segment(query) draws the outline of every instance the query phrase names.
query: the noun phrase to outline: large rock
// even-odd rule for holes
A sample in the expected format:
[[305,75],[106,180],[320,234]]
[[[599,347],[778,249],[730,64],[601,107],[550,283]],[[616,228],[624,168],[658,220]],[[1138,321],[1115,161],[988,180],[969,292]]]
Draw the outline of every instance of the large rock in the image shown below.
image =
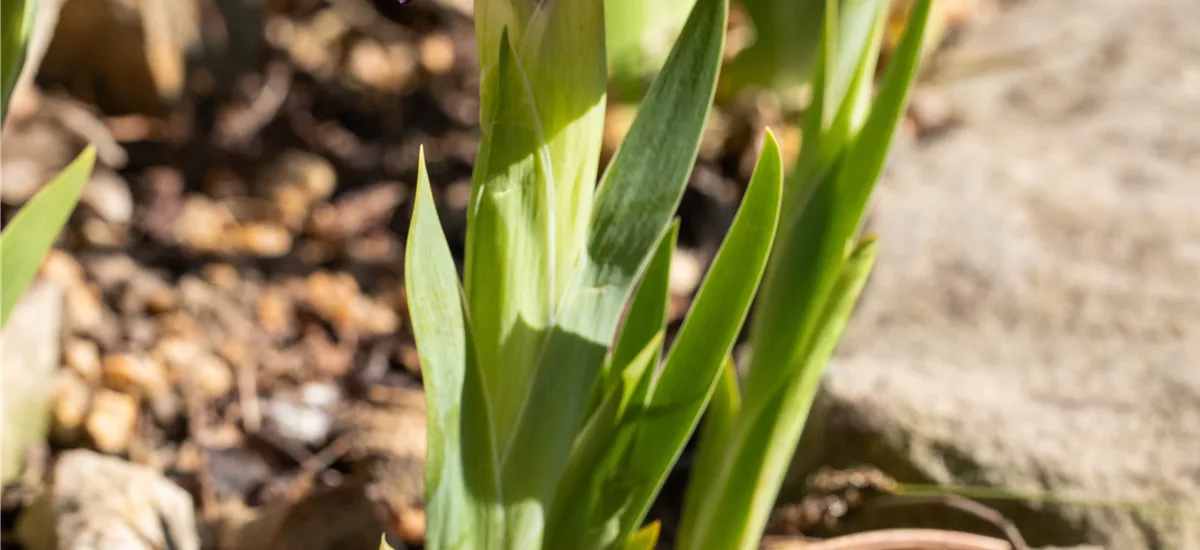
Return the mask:
[[994,503],[1020,526],[1032,545],[1100,544],[1114,550],[1200,548],[1200,31],[1200,3],[1193,0],[1029,0],[1012,4],[992,21],[971,30],[947,53],[922,93],[943,97],[958,113],[960,124],[938,137],[898,146],[874,200],[868,225],[882,237],[881,255],[860,306],[831,367],[802,447],[801,465],[875,463],[904,480],[994,486],[1019,491],[1049,491],[1064,499],[1142,502],[1149,507]]
[[72,450],[60,456],[53,472],[50,490],[28,510],[22,514],[17,528],[20,541],[31,550],[152,550],[156,549],[199,550],[200,546],[190,495],[154,470],[119,459],[85,450]]
[[44,445],[50,426],[50,405],[54,388],[54,374],[60,362],[60,333],[63,303],[63,293],[59,287],[45,283],[34,283],[28,287],[12,311],[0,339],[0,355],[3,395],[2,459],[3,481],[6,485],[18,475],[27,453],[35,446]]
[[57,11],[53,36],[40,66],[39,79],[64,82],[74,94],[113,112],[160,112],[182,92],[187,52],[199,40],[198,9],[195,1],[156,2],[143,0],[50,0],[44,11]]

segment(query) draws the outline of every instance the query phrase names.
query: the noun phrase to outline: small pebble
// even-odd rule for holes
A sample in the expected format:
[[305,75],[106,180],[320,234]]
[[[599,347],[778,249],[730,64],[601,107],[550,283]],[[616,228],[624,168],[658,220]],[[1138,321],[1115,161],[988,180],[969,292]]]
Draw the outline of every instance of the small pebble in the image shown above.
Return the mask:
[[70,338],[65,343],[63,349],[64,363],[85,380],[93,382],[99,381],[101,377],[101,364],[99,348],[95,343],[89,340],[78,338]]
[[322,318],[340,328],[350,328],[355,318],[355,308],[359,295],[359,288],[354,278],[345,273],[332,274],[324,271],[319,271],[309,276],[306,282],[307,302]]
[[300,391],[301,399],[306,405],[316,407],[328,407],[334,405],[341,398],[341,393],[336,385],[324,382],[312,382],[304,385]]
[[308,352],[308,356],[321,374],[329,376],[341,376],[347,373],[352,365],[353,355],[352,350],[337,345],[331,341],[322,329],[313,327],[309,330],[304,339],[305,346]]
[[429,72],[433,74],[444,74],[453,68],[455,60],[454,42],[446,35],[441,33],[434,33],[423,38],[419,46],[419,55],[422,66]]
[[174,310],[178,306],[179,300],[178,294],[174,289],[165,286],[152,290],[146,297],[146,307],[149,312],[156,315]]
[[298,185],[281,185],[272,189],[271,195],[273,204],[280,220],[289,230],[298,231],[302,228],[308,216],[312,204],[312,200],[307,191]]
[[233,387],[234,380],[232,371],[228,365],[218,357],[206,353],[192,364],[191,375],[195,389],[206,399],[215,399],[223,397],[229,394]]
[[471,182],[468,180],[461,180],[447,186],[443,195],[443,199],[447,207],[456,210],[464,210],[468,207],[471,195]]
[[232,239],[237,245],[240,251],[261,257],[280,257],[285,255],[292,249],[292,237],[285,227],[266,223],[253,222],[234,230]]
[[152,356],[159,361],[168,366],[172,373],[172,378],[178,380],[176,373],[185,370],[199,358],[205,351],[203,347],[197,341],[180,337],[165,337],[160,339],[152,352]]
[[171,337],[171,336],[194,340],[203,337],[200,329],[194,318],[190,314],[180,311],[175,311],[158,317],[159,333],[161,337]]
[[69,326],[77,332],[88,333],[98,330],[104,322],[104,311],[99,289],[94,285],[81,285],[77,284],[66,288],[66,310]]
[[40,274],[43,279],[54,283],[64,289],[79,285],[83,282],[84,274],[82,266],[69,254],[59,249],[52,249],[46,256],[40,268]]
[[274,335],[279,336],[290,334],[293,329],[292,323],[295,316],[292,302],[283,291],[275,289],[266,289],[259,297],[257,303],[257,315],[260,325],[268,332]]
[[399,316],[389,307],[364,297],[360,299],[357,307],[355,328],[357,332],[367,335],[383,335],[395,333],[399,327]]
[[128,447],[137,422],[138,405],[136,400],[127,394],[105,389],[101,389],[94,397],[91,410],[87,417],[85,429],[97,450],[109,454],[119,454],[125,451]]
[[134,208],[133,197],[128,182],[114,172],[106,169],[98,169],[93,174],[83,189],[80,201],[92,209],[107,223],[123,225],[129,223],[132,217]]
[[320,408],[302,405],[280,398],[264,400],[264,413],[274,424],[280,436],[302,442],[309,445],[318,445],[326,441],[333,426],[333,420],[328,413]]
[[52,437],[58,444],[69,445],[78,441],[84,421],[88,413],[92,399],[92,390],[84,380],[72,371],[64,370],[58,372],[55,378],[55,388],[52,403]]
[[357,42],[351,49],[348,55],[347,68],[349,72],[356,80],[377,91],[386,92],[400,92],[410,79],[415,63],[410,46],[403,44],[394,44],[386,46],[374,40],[365,39]]
[[102,366],[102,374],[105,385],[115,390],[133,393],[143,393],[148,396],[156,398],[167,394],[171,390],[162,364],[148,357],[124,353],[110,355],[104,358]]
[[84,239],[90,246],[104,247],[104,249],[118,249],[125,244],[125,229],[89,215],[84,217],[83,225],[80,229]]
[[237,270],[233,265],[222,263],[207,265],[203,271],[203,276],[205,280],[214,286],[227,290],[235,287],[239,281],[239,275]]
[[132,280],[138,275],[139,267],[133,259],[126,255],[107,255],[93,258],[88,261],[87,270],[88,274],[102,289],[111,290]]
[[235,225],[235,220],[231,211],[225,206],[202,197],[193,196],[185,202],[181,213],[175,222],[175,240],[186,248],[203,252],[218,252],[225,251],[229,245],[226,238],[226,229]]
[[669,279],[669,290],[671,295],[680,296],[688,296],[697,288],[704,274],[704,267],[696,253],[687,249],[679,248],[672,254]]
[[337,174],[331,163],[323,157],[309,152],[297,150],[290,150],[281,156],[280,169],[288,180],[299,184],[304,191],[309,200],[320,200],[327,199],[335,190],[337,183]]

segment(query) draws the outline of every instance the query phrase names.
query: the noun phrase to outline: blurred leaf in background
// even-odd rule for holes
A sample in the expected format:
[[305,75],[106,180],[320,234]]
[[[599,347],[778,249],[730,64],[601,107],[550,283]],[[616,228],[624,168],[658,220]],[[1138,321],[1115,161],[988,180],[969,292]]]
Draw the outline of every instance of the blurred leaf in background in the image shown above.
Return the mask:
[[38,6],[37,0],[5,0],[0,5],[0,87],[0,125],[7,118],[8,106],[23,67]]
[[684,24],[695,0],[605,0],[606,45],[609,74],[617,90],[628,100],[633,100],[641,93],[642,81],[661,67]]
[[0,235],[0,329],[7,321],[10,313],[33,278],[42,260],[49,251],[75,207],[84,185],[88,180],[95,161],[95,149],[89,146],[83,153],[20,209]]
[[[14,217],[0,236],[0,329],[7,321],[9,314],[36,273],[41,262],[57,238],[79,199],[83,186],[88,180],[95,161],[95,150],[89,146],[53,181],[34,196]],[[33,23],[38,12],[36,0],[6,0],[0,7],[2,22],[3,97],[0,112],[6,115],[13,91],[24,67],[25,56],[32,39]]]

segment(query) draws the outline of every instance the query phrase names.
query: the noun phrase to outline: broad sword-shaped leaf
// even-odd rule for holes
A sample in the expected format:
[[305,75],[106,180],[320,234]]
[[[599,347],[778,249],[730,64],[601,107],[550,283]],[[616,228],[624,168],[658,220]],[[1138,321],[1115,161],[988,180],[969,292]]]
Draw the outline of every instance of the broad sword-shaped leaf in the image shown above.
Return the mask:
[[463,549],[496,548],[503,528],[502,495],[497,474],[498,464],[487,394],[482,391],[479,367],[471,350],[469,317],[466,313],[454,262],[433,201],[422,152],[420,156],[417,190],[405,261],[405,281],[413,330],[421,360],[427,407],[426,509],[427,518],[426,549]]

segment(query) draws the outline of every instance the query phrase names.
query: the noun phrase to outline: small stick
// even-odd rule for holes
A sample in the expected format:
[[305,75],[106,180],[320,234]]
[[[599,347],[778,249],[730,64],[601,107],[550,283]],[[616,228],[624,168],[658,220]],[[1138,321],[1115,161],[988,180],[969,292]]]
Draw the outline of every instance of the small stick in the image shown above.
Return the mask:
[[879,510],[901,506],[929,504],[946,506],[966,513],[988,522],[995,526],[1004,536],[1013,550],[1029,550],[1029,547],[1014,524],[997,511],[981,503],[955,495],[924,496],[886,495],[874,499],[863,507],[867,510]]
[[783,538],[768,538],[763,540],[762,550],[1013,550],[1009,543],[1000,539],[953,531],[929,529],[888,529],[847,535],[819,541],[814,541],[789,537]]
[[348,452],[350,448],[349,436],[344,435],[336,439],[322,450],[302,461],[299,472],[296,477],[289,485],[286,492],[290,499],[298,499],[305,488],[310,485],[311,480]]
[[232,113],[222,120],[217,132],[219,141],[226,147],[243,144],[256,135],[277,116],[288,95],[291,86],[292,72],[289,66],[279,61],[268,66],[266,78],[258,93],[249,106],[239,112]]
[[249,433],[257,433],[261,428],[261,410],[257,392],[257,370],[254,363],[250,362],[242,362],[237,370],[237,381],[243,429]]
[[209,463],[207,451],[202,443],[205,429],[205,415],[204,401],[199,392],[194,390],[194,384],[189,377],[186,384],[186,390],[185,403],[188,410],[187,428],[189,437],[199,449],[199,458],[200,462],[196,476],[196,480],[199,487],[201,510],[201,514],[204,519],[210,521],[216,518],[217,512],[217,498],[215,484]]

